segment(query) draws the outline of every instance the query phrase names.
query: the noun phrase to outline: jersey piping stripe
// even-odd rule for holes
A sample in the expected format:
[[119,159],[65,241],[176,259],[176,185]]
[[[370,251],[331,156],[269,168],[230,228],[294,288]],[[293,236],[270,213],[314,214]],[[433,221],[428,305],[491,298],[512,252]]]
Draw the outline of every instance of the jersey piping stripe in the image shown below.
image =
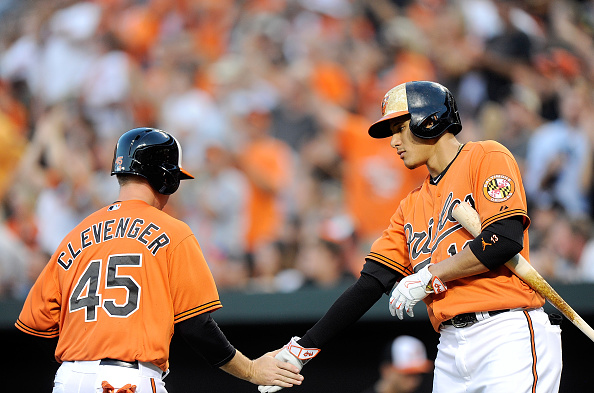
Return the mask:
[[15,326],[24,332],[33,335],[40,337],[44,337],[49,338],[58,337],[59,335],[59,328],[56,328],[45,331],[42,331],[34,329],[26,325],[21,321],[17,320],[15,324]]
[[370,252],[366,257],[369,258],[385,265],[405,275],[413,274],[412,269],[403,265],[380,254],[375,252]]
[[174,316],[174,322],[177,322],[190,316],[196,315],[222,307],[220,300],[216,300],[180,313]]
[[521,209],[514,209],[512,210],[507,211],[498,214],[489,218],[482,223],[481,230],[485,228],[489,225],[496,221],[507,217],[519,215],[523,216],[528,217],[526,211]]
[[150,378],[151,388],[152,392],[155,393],[156,393],[156,387],[154,378]]
[[531,318],[528,311],[524,310],[523,312],[527,320],[529,331],[530,333],[531,349],[533,360],[532,370],[533,378],[533,383],[531,392],[536,393],[536,389],[538,380],[537,366],[537,358],[535,341],[535,337],[533,325]]

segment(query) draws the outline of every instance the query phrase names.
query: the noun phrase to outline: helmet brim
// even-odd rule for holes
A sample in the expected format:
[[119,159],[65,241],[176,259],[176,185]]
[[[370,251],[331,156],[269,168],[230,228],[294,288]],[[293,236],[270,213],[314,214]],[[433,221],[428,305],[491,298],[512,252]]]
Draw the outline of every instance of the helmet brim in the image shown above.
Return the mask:
[[180,167],[180,173],[181,171],[180,180],[187,179],[194,179],[194,176],[189,173],[189,172],[184,169]]
[[390,120],[401,118],[404,120],[407,118],[410,118],[410,113],[407,111],[398,111],[389,114],[383,117],[371,125],[367,133],[372,137],[378,139],[382,138],[391,137],[393,133],[390,128]]

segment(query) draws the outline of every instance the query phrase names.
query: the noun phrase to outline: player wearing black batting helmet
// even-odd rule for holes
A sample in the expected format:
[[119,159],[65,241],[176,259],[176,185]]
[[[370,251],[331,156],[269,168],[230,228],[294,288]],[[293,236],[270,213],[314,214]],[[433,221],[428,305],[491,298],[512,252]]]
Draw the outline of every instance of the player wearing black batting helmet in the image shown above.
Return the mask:
[[382,117],[371,126],[368,132],[374,138],[384,138],[393,136],[390,127],[391,120],[397,119],[405,120],[410,119],[410,130],[416,136],[423,139],[430,139],[435,138],[447,131],[455,135],[461,131],[462,127],[455,100],[451,92],[440,84],[428,81],[414,81],[398,85],[386,93],[382,102]]
[[117,141],[111,174],[116,175],[120,188],[116,201],[91,213],[65,236],[30,290],[15,325],[22,332],[45,339],[54,339],[47,343],[60,365],[54,377],[54,392],[106,392],[167,393],[164,379],[169,371],[170,342],[173,333],[182,337],[208,364],[247,382],[286,388],[301,384],[302,378],[296,365],[273,358],[278,351],[268,353],[253,360],[244,355],[230,343],[211,315],[222,306],[214,279],[197,238],[187,224],[164,211],[170,195],[178,189],[181,179],[193,178],[181,166],[181,149],[176,139],[165,131],[151,128],[137,128],[125,132]]
[[158,192],[165,195],[173,194],[178,188],[181,180],[195,178],[181,167],[182,152],[181,147],[176,139],[166,132],[158,129],[142,127],[130,130],[121,136],[116,145],[112,167],[111,175],[126,174],[132,174],[146,178],[151,186]]
[[[557,318],[550,318],[543,309],[545,299],[509,270],[505,264],[518,253],[528,261],[529,253],[528,227],[530,223],[521,173],[515,158],[503,145],[494,140],[461,142],[456,137],[462,127],[453,95],[444,87],[435,82],[417,81],[401,84],[388,91],[382,102],[382,117],[369,128],[368,133],[372,138],[387,138],[406,168],[413,169],[425,165],[429,175],[397,205],[384,232],[373,242],[357,281],[342,293],[322,318],[301,337],[295,335],[275,357],[301,368],[320,352],[321,348],[363,316],[383,295],[391,292],[388,307],[392,315],[404,320],[404,314],[414,318],[413,307],[423,300],[433,329],[440,335],[433,371],[433,393],[449,393],[453,390],[470,393],[501,392],[527,393],[559,391],[562,366],[561,332]],[[452,214],[453,209],[464,202],[471,204],[480,218],[480,232],[477,237],[465,230]],[[283,388],[277,386],[258,386],[261,393],[273,393]]]

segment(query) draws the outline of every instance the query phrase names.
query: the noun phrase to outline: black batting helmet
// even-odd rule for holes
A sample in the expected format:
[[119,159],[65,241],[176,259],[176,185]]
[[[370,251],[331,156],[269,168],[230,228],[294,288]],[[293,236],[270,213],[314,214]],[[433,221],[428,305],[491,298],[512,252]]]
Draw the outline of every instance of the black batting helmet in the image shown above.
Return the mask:
[[454,97],[448,89],[438,83],[427,81],[413,81],[398,85],[386,93],[382,102],[382,118],[371,125],[368,131],[369,135],[375,138],[391,137],[390,120],[394,119],[405,120],[410,119],[410,130],[415,136],[425,139],[435,138],[447,131],[455,135],[459,133],[462,127],[459,115]]
[[124,174],[133,174],[146,178],[153,189],[162,194],[168,195],[173,193],[177,190],[182,179],[193,179],[194,177],[182,168],[181,163],[182,154],[181,147],[178,142],[173,136],[162,130],[151,128],[135,128],[124,133],[117,142],[114,153],[111,175]]

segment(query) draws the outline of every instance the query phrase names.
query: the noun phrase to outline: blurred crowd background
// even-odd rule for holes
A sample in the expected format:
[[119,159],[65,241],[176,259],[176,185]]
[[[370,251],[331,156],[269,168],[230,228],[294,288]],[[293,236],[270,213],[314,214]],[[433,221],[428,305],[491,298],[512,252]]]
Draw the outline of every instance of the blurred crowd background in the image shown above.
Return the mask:
[[374,140],[367,135],[368,126],[380,117],[382,95],[393,86],[411,80],[435,80],[447,86],[456,96],[463,123],[460,141],[495,139],[511,150],[520,165],[529,202],[531,261],[546,279],[563,283],[594,282],[594,168],[594,1],[537,0],[99,0],[1,0],[0,15],[0,297],[22,299],[62,238],[85,216],[117,199],[118,183],[109,173],[116,139],[127,129],[143,126],[162,128],[176,136],[183,146],[183,164],[197,179],[184,182],[165,210],[190,225],[198,239],[220,290],[288,292],[307,287],[331,287],[356,280],[372,241],[384,230],[400,199],[424,180],[426,169],[407,170],[386,140]]

